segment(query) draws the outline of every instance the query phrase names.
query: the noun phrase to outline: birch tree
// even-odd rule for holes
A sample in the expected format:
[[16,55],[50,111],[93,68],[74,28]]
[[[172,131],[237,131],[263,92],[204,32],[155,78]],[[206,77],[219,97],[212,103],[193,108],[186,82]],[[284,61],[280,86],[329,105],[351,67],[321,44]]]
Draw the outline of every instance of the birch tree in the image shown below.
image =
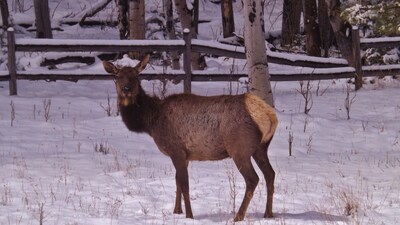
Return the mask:
[[273,97],[268,69],[264,30],[263,27],[263,22],[264,14],[263,12],[264,0],[244,0],[244,27],[246,55],[249,74],[249,78],[250,92],[251,92],[260,97],[270,105],[274,107]]
[[[141,40],[145,39],[145,0],[129,0],[129,38],[132,40]],[[130,54],[131,58],[138,59],[140,58],[140,52],[131,52]]]
[[[166,19],[166,30],[168,39],[173,40],[177,39],[176,38],[176,32],[173,19],[173,7],[172,0],[164,0],[164,11]],[[176,70],[180,69],[179,59],[179,55],[178,52],[171,52],[172,64],[172,68]]]
[[127,39],[128,37],[129,32],[128,25],[128,15],[127,17],[128,11],[128,4],[127,0],[115,0],[117,6],[118,12],[118,22],[119,36],[121,40]]

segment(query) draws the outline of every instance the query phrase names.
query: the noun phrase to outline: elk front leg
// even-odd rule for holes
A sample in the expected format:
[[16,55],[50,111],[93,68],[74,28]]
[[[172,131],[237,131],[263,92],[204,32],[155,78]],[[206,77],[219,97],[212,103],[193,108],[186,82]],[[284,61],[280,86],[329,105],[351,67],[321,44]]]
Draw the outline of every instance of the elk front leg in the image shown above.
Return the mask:
[[193,218],[193,215],[190,202],[189,189],[188,172],[187,168],[188,164],[187,160],[183,157],[173,156],[175,157],[171,157],[175,168],[176,170],[176,186],[177,184],[176,199],[175,204],[174,213],[182,213],[181,200],[181,196],[183,195],[185,206],[186,214],[186,218]]

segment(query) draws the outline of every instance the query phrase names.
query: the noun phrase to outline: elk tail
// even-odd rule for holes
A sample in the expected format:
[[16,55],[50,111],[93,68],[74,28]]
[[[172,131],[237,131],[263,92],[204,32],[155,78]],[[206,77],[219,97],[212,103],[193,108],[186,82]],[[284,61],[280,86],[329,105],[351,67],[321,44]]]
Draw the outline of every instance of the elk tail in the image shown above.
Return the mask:
[[260,98],[252,94],[245,94],[245,105],[248,112],[253,120],[257,125],[262,135],[261,143],[266,143],[271,140],[271,139],[274,134],[278,124],[278,120],[274,109],[266,103]]

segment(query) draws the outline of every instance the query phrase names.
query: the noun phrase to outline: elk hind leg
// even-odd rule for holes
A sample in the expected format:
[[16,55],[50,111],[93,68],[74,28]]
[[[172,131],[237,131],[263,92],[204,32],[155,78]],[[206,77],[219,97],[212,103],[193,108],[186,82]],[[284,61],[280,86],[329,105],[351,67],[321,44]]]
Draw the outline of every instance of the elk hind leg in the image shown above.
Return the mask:
[[264,216],[266,218],[271,218],[273,217],[272,208],[273,200],[274,188],[275,172],[272,167],[269,161],[269,159],[267,153],[268,147],[270,142],[267,142],[266,147],[264,146],[259,148],[253,155],[253,157],[258,166],[262,172],[266,181],[267,191],[267,199],[266,208]]
[[251,163],[250,157],[246,158],[241,157],[237,157],[234,161],[237,167],[244,178],[245,180],[246,186],[246,190],[244,198],[238,212],[235,217],[234,222],[243,220],[247,210],[249,204],[251,199],[252,199],[254,191],[259,181],[259,179]]

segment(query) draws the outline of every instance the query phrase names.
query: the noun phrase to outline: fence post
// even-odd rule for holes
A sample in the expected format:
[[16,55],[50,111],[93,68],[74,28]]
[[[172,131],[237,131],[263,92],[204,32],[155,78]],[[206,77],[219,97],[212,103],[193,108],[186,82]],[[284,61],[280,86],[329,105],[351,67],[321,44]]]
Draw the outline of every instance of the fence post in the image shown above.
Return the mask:
[[14,29],[10,26],[7,30],[7,35],[8,55],[8,68],[10,77],[9,80],[9,91],[10,95],[17,95],[17,84],[16,79],[17,81],[16,69],[16,65],[15,46],[15,38]]
[[187,28],[186,27],[183,31],[183,38],[185,42],[185,50],[183,54],[183,68],[185,73],[184,86],[184,93],[191,93],[191,82],[192,78],[191,63],[191,39],[190,30]]
[[352,51],[354,63],[355,71],[356,69],[355,86],[355,90],[359,90],[362,87],[363,83],[363,75],[361,58],[360,41],[359,31],[359,27],[357,26],[353,26],[352,29]]

